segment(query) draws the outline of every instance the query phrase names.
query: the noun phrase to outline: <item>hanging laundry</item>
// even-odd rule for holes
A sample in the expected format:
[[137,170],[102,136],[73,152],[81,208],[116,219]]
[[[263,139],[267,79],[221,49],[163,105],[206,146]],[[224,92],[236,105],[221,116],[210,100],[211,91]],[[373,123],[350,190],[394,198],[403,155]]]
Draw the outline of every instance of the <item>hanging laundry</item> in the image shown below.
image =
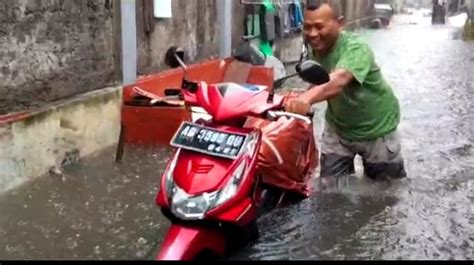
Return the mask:
[[290,35],[292,26],[291,23],[291,18],[290,11],[288,7],[288,5],[286,5],[282,7],[284,26],[284,31],[285,37],[288,37]]
[[266,2],[261,5],[259,15],[260,13],[261,29],[261,36],[262,40],[270,42],[274,40],[276,35],[275,24],[276,9],[275,6],[270,2],[272,1],[267,0]]
[[277,38],[283,38],[284,36],[284,32],[283,9],[281,4],[276,4],[275,6],[277,10],[276,12],[275,19],[275,33]]
[[295,20],[295,27],[297,31],[300,31],[303,24],[304,19],[303,18],[303,13],[301,4],[299,0],[295,0]]
[[246,11],[245,26],[246,32],[245,30],[245,35],[248,36],[260,36],[260,15],[255,13],[255,7],[254,5],[253,5],[246,6],[245,11]]
[[295,0],[294,2],[289,5],[288,10],[290,18],[291,30],[293,32],[300,32],[303,24],[303,13],[301,4],[299,0]]
[[271,0],[266,0],[261,6],[259,11],[260,17],[260,26],[261,30],[260,41],[261,41],[260,46],[261,51],[266,55],[273,55],[273,42],[275,38],[275,21],[276,9]]

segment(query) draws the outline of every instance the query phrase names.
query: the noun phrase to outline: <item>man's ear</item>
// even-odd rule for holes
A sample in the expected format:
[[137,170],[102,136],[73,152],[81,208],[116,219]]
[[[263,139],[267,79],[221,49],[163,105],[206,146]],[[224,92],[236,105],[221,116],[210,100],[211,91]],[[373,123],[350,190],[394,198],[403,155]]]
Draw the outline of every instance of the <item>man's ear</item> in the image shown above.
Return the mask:
[[337,20],[338,24],[339,24],[341,29],[345,26],[346,22],[346,20],[344,16],[340,16]]

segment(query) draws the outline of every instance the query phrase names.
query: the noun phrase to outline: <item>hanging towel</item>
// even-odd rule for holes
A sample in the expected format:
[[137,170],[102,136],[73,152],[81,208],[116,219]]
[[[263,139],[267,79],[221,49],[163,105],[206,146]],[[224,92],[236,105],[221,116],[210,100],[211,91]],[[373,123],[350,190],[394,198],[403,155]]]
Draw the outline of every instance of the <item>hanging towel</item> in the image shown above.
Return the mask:
[[269,56],[273,55],[273,51],[272,44],[275,38],[275,16],[276,10],[274,5],[273,5],[271,0],[266,0],[260,7],[260,12],[259,10],[260,18],[260,27],[261,32],[260,37],[260,49],[265,55]]
[[303,13],[301,5],[299,1],[300,0],[295,0],[295,16],[294,14],[295,20],[295,28],[297,28],[297,30],[300,30],[303,24]]
[[260,15],[255,13],[255,6],[253,5],[248,5],[250,6],[246,6],[245,11],[246,9],[245,28],[246,29],[245,34],[247,36],[259,36],[260,34]]
[[302,8],[300,2],[295,0],[294,2],[289,5],[289,10],[291,27],[293,32],[297,31],[298,32],[300,31],[303,24],[303,13]]
[[292,3],[288,5],[288,13],[290,26],[290,30],[294,28],[296,26],[295,9],[296,8],[294,3]]
[[275,38],[275,21],[276,9],[273,4],[269,1],[267,0],[266,2],[261,5],[259,15],[260,13],[260,20],[261,36],[262,40],[270,42],[274,40]]
[[283,12],[283,16],[284,32],[285,37],[289,36],[291,32],[291,26],[292,28],[291,22],[291,18],[289,6],[286,6],[282,8]]
[[282,4],[277,4],[276,6],[277,12],[276,10],[275,21],[275,34],[277,38],[283,38],[284,36],[284,18],[283,9],[281,5]]

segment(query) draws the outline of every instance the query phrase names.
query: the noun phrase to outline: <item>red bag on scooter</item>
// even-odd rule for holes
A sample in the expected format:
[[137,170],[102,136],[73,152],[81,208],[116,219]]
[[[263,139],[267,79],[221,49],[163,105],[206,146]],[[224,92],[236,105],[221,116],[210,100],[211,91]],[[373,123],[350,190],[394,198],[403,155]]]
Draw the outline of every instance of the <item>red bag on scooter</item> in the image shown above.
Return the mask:
[[[247,119],[246,127],[251,128],[257,128],[261,130],[263,139],[259,155],[258,167],[264,183],[273,186],[301,195],[305,197],[309,197],[311,192],[313,177],[319,164],[318,159],[319,155],[315,141],[313,131],[313,125],[297,119],[282,117],[275,121],[268,120],[251,117]],[[286,97],[293,97],[297,93],[291,93]]]

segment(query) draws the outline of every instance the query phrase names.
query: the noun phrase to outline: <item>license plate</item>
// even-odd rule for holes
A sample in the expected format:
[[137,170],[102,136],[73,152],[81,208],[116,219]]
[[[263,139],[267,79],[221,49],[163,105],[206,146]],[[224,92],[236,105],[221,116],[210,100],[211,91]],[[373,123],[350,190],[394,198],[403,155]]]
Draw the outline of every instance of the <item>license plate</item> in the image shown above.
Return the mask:
[[188,122],[183,122],[171,142],[171,146],[214,156],[231,159],[235,159],[239,157],[247,140],[248,135],[241,133],[232,133]]

